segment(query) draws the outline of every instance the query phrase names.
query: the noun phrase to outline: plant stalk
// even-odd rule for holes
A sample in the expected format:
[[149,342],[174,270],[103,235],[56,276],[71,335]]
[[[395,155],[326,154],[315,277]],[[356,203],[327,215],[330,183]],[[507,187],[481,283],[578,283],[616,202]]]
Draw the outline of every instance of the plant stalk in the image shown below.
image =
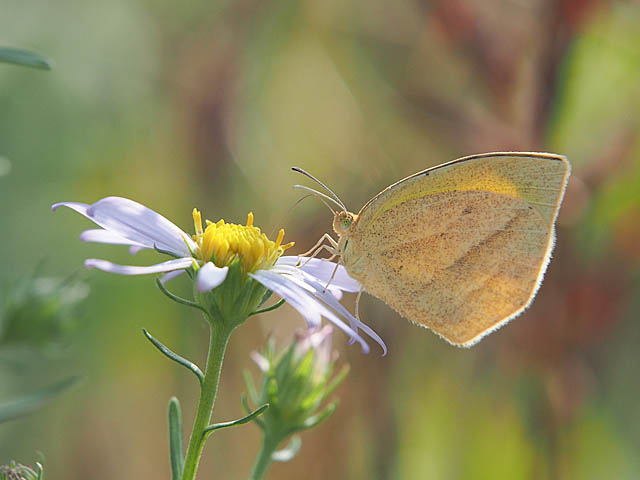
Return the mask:
[[223,360],[228,341],[234,327],[229,328],[222,322],[210,322],[210,343],[205,372],[202,384],[198,406],[187,450],[182,477],[181,480],[195,480],[195,478],[205,442],[204,432],[210,421],[216,397]]
[[263,435],[260,449],[251,473],[248,480],[264,480],[267,471],[273,461],[273,455],[282,439],[278,437],[266,434]]

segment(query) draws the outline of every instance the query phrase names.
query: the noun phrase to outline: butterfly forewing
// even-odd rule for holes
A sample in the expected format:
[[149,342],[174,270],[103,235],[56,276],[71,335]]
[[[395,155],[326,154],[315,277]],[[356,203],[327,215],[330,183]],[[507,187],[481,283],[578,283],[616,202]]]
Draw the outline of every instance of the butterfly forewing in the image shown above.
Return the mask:
[[411,321],[430,328],[454,344],[472,344],[484,334],[499,326],[522,311],[533,298],[546,268],[553,243],[553,226],[569,173],[569,164],[563,157],[545,154],[498,153],[465,158],[416,174],[384,190],[362,209],[351,231],[343,260],[348,271],[361,282],[365,290],[378,297]]

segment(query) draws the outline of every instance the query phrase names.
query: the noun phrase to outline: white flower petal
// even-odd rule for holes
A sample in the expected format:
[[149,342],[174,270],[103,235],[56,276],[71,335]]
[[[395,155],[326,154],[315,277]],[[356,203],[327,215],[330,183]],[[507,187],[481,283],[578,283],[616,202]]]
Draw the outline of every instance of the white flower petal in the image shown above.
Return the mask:
[[313,298],[312,292],[313,288],[303,282],[301,283],[295,281],[295,277],[288,275],[279,274],[273,271],[265,270],[259,270],[249,275],[283,298],[303,316],[312,327],[320,327],[321,316],[326,318],[356,341],[360,343],[362,348],[365,353],[369,351],[369,347],[362,337],[325,306],[325,305]]
[[80,241],[120,245],[139,246],[139,244],[131,241],[114,232],[102,229],[89,229],[91,230],[86,230],[80,234]]
[[313,295],[345,318],[348,319],[352,329],[357,330],[355,331],[361,330],[379,344],[383,351],[383,356],[387,354],[387,349],[386,345],[379,335],[370,327],[359,320],[340,303],[330,291],[325,290],[324,284],[307,278],[306,283],[313,287]]
[[179,269],[184,269],[189,267],[192,265],[193,259],[190,257],[170,260],[162,263],[150,266],[131,266],[114,264],[106,260],[94,259],[89,259],[85,260],[85,266],[88,268],[97,268],[107,272],[125,275],[139,275],[163,272],[167,272]]
[[196,283],[198,291],[202,293],[210,291],[223,283],[227,275],[229,267],[227,266],[220,268],[211,262],[208,262],[198,270],[196,278]]
[[60,206],[64,206],[74,210],[82,215],[87,216],[87,209],[91,206],[83,203],[73,202],[60,202],[52,205],[51,209],[55,212]]
[[257,352],[253,351],[249,355],[251,359],[255,362],[261,371],[265,373],[269,371],[269,362],[266,357]]
[[[283,256],[277,260],[276,265],[293,266],[311,275],[326,285],[331,279],[330,286],[348,292],[358,292],[361,288],[359,283],[348,274],[344,266],[340,265],[336,268],[336,263],[327,260],[314,258],[310,259],[305,257],[291,256]],[[331,280],[334,270],[335,274]]]
[[190,256],[196,245],[187,234],[174,224],[158,213],[134,201],[120,197],[106,197],[91,205],[72,202],[65,202],[56,204],[51,208],[55,210],[62,205],[71,208],[85,216],[100,226],[128,240],[133,244],[144,246],[148,248],[157,248],[183,257]]
[[319,281],[307,273],[298,268],[281,265],[283,266],[273,267],[271,271],[276,271],[280,274],[288,277],[294,282],[306,290],[312,293],[313,296],[323,303],[327,305],[349,321],[352,329],[356,331],[362,330],[379,344],[383,350],[383,355],[387,354],[387,348],[383,341],[375,331],[365,324],[360,321],[347,310],[335,297],[330,290],[325,289],[326,284]]
[[328,290],[330,291],[337,300],[341,300],[343,296],[342,290],[330,286]]
[[172,271],[165,274],[160,277],[160,281],[163,285],[167,283],[169,281],[185,273],[185,270],[174,270],[176,271]]
[[312,328],[296,332],[294,356],[298,359],[306,355],[309,350],[313,349],[318,357],[314,369],[326,370],[329,365],[333,353],[332,348],[332,335],[333,329],[331,325],[327,324],[318,329]]
[[294,285],[290,282],[284,280],[284,276],[265,270],[259,270],[252,274],[248,274],[284,299],[303,316],[309,325],[313,327],[320,327],[322,316],[318,308],[316,308],[315,302],[302,292]]

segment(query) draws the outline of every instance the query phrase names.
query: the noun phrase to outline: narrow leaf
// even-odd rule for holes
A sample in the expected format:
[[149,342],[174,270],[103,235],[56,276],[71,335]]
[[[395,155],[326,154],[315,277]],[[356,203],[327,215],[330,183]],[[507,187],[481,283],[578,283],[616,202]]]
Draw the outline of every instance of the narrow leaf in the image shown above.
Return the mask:
[[143,328],[143,333],[152,344],[162,353],[170,359],[174,361],[184,367],[188,369],[195,374],[198,379],[201,385],[203,381],[203,373],[196,364],[186,359],[175,353],[168,348],[152,336]]
[[296,456],[300,449],[302,443],[300,437],[296,435],[292,437],[288,445],[283,449],[277,451],[272,454],[272,460],[278,462],[287,462],[292,460]]
[[203,435],[205,439],[214,431],[219,429],[236,426],[247,423],[254,419],[265,411],[269,406],[269,404],[264,404],[244,417],[236,420],[211,425],[204,429]]
[[47,404],[51,399],[77,382],[77,377],[71,377],[32,393],[28,394],[21,397],[0,405],[0,423],[7,421],[12,419],[32,412]]
[[53,66],[53,61],[35,53],[22,49],[10,47],[0,47],[0,62],[8,63],[42,69],[51,70]]
[[184,463],[183,448],[183,437],[182,416],[179,402],[176,397],[172,397],[169,402],[169,409],[168,413],[169,425],[169,438],[170,456],[172,475],[172,480],[180,480],[183,470]]
[[[248,403],[247,398],[245,394],[241,394],[241,402],[244,410],[250,415],[252,411]],[[253,420],[260,428],[264,430],[265,426],[264,422],[260,419],[254,416]]]

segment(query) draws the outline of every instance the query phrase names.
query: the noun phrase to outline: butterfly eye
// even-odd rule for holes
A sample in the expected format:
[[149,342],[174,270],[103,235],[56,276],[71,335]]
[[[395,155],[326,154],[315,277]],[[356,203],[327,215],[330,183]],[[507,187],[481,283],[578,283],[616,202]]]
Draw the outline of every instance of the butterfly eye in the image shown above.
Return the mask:
[[333,229],[338,235],[342,235],[346,233],[351,227],[353,223],[354,218],[353,214],[344,211],[335,214],[333,224]]

